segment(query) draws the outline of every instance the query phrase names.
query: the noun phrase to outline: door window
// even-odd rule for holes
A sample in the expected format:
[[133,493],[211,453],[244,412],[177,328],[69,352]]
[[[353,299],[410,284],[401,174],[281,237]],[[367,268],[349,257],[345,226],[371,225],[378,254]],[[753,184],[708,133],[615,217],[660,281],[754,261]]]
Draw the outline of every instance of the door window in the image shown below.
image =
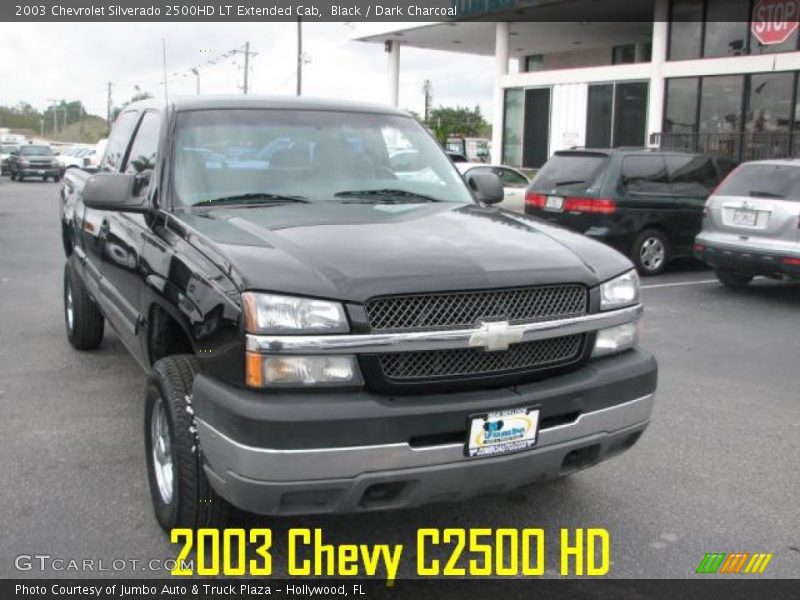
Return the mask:
[[133,142],[126,165],[125,172],[131,174],[155,168],[156,159],[161,121],[160,115],[155,111],[147,111],[142,119]]
[[622,184],[629,193],[670,194],[666,164],[662,156],[656,155],[639,155],[624,157],[622,168]]
[[673,194],[683,196],[708,196],[713,188],[717,185],[719,179],[711,157],[692,154],[683,156],[675,155],[665,157],[668,169],[670,187]]
[[509,169],[500,168],[495,170],[495,172],[499,177],[505,187],[527,187],[528,183],[527,179],[519,173]]
[[112,131],[107,143],[105,154],[101,163],[100,170],[118,172],[121,170],[127,149],[138,118],[138,111],[134,110],[130,110],[120,114],[115,123]]

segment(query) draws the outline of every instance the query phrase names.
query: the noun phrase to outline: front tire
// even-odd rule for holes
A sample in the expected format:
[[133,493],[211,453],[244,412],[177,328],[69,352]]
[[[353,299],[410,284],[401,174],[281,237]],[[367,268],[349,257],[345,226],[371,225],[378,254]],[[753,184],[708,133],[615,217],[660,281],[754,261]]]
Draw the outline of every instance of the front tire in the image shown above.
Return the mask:
[[715,273],[718,279],[724,286],[735,289],[741,289],[747,286],[752,280],[754,275],[740,272],[729,269],[721,268],[715,269]]
[[167,532],[176,527],[191,528],[224,528],[232,511],[230,505],[213,490],[205,474],[202,455],[197,439],[191,400],[193,381],[198,369],[196,358],[188,355],[175,355],[160,360],[153,366],[148,381],[145,398],[145,440],[148,479],[154,511],[160,526]]
[[670,258],[671,251],[668,239],[662,232],[654,229],[649,229],[644,231],[639,235],[634,244],[631,257],[639,273],[644,276],[653,276],[662,273],[665,269]]
[[91,298],[84,284],[67,262],[65,266],[64,277],[64,301],[65,323],[69,342],[77,350],[93,350],[98,348],[103,338],[104,330],[104,319],[98,308]]

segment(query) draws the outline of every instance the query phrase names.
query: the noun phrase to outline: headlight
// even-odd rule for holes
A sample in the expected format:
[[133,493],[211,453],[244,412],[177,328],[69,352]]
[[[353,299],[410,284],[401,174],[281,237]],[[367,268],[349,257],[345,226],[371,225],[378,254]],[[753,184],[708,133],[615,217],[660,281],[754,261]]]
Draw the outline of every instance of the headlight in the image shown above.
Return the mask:
[[245,326],[248,333],[265,334],[336,333],[349,333],[349,327],[342,304],[323,300],[249,292],[244,292],[242,296]]
[[619,308],[638,303],[639,299],[639,277],[634,269],[601,285],[600,287],[601,305],[600,307],[602,311]]
[[634,323],[628,323],[604,329],[598,331],[594,349],[592,355],[593,358],[615,354],[631,348],[638,344],[639,338],[639,322]]
[[363,381],[354,356],[282,356],[247,353],[247,384],[252,387],[268,387],[345,386],[362,385]]

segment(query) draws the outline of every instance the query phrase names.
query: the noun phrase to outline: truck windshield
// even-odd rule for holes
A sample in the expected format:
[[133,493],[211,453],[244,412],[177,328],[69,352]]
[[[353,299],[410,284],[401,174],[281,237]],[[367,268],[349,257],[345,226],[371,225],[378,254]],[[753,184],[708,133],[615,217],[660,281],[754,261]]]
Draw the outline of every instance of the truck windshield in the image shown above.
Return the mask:
[[174,149],[173,183],[178,202],[187,205],[209,205],[234,202],[236,198],[256,199],[262,196],[264,202],[279,202],[281,197],[316,201],[393,203],[430,201],[470,203],[474,201],[462,178],[430,135],[414,119],[396,115],[328,111],[259,109],[185,111],[178,115]]
[[28,146],[22,146],[20,150],[20,155],[27,156],[52,156],[54,155],[51,148],[48,146],[26,145]]

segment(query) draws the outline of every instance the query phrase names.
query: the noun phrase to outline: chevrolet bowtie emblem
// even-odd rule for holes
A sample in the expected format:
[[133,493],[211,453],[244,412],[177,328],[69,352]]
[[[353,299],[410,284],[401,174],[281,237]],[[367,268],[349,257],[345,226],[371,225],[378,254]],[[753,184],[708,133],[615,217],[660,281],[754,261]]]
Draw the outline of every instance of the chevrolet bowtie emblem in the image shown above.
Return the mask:
[[501,322],[485,322],[481,324],[480,328],[471,335],[469,342],[469,347],[483,347],[487,351],[498,351],[507,350],[511,344],[522,342],[523,336],[523,330],[520,328],[512,328],[506,320]]

